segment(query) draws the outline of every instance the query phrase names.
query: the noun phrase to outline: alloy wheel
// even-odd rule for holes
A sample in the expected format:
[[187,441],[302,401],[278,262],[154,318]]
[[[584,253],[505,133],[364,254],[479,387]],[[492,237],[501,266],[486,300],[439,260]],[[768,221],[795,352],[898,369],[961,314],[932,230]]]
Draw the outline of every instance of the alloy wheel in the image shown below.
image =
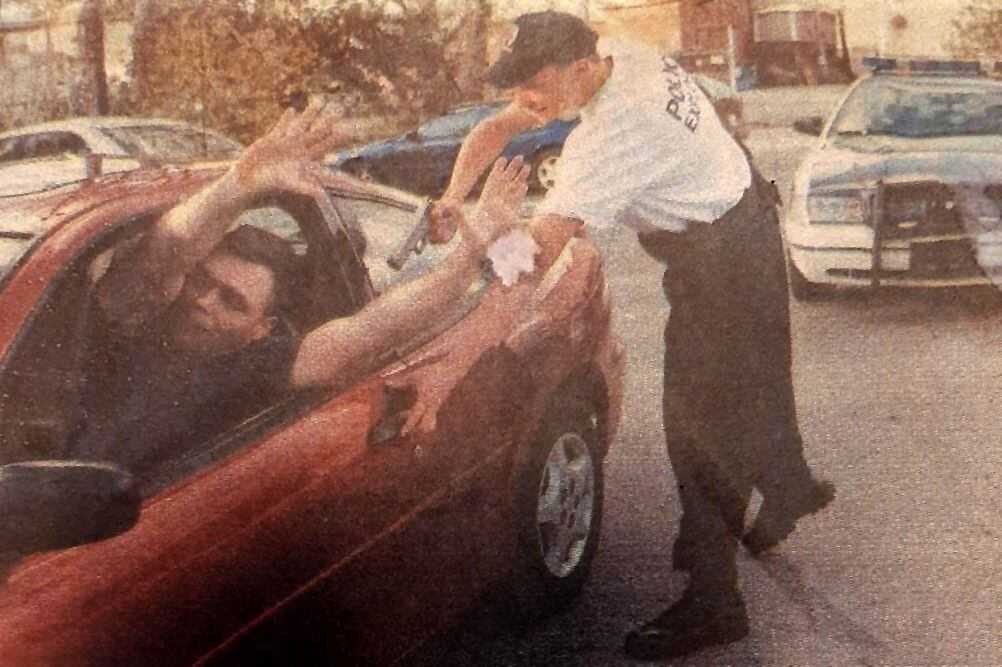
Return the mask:
[[548,571],[555,577],[563,578],[572,574],[581,562],[590,538],[595,504],[595,465],[587,442],[578,433],[570,432],[562,435],[554,442],[546,461],[539,487],[537,507],[537,530],[542,558]]

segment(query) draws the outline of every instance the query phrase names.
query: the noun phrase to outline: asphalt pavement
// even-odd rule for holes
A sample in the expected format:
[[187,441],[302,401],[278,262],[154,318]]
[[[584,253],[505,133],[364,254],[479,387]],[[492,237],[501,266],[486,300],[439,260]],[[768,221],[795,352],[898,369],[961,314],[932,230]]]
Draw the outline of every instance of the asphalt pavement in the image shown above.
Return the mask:
[[[781,548],[763,559],[739,553],[739,571],[751,619],[751,635],[741,642],[701,652],[672,663],[690,666],[893,665],[1002,666],[1002,482],[1002,419],[1002,306],[997,295],[979,292],[918,293],[885,291],[877,295],[843,294],[821,302],[792,305],[796,386],[807,457],[818,473],[835,481],[838,495],[830,509],[806,520]],[[621,653],[625,632],[664,609],[683,592],[687,576],[672,572],[669,557],[679,518],[677,497],[660,430],[661,326],[667,313],[660,291],[660,267],[643,253],[629,233],[604,232],[595,237],[603,251],[616,308],[615,327],[628,346],[625,421],[606,466],[606,510],[601,547],[589,585],[573,610],[513,635],[490,609],[477,610],[457,631],[430,646],[417,663],[440,665],[575,665],[601,667],[636,664]],[[788,193],[794,169],[812,140],[781,125],[757,125],[748,143],[762,171]],[[834,100],[839,90],[816,94]],[[756,117],[768,117],[768,109],[755,109]]]

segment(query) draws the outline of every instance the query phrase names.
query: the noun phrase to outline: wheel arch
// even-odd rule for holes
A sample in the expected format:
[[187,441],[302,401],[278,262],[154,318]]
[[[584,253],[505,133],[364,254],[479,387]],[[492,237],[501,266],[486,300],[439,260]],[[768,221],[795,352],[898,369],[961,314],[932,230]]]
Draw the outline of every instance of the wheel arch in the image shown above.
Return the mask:
[[596,435],[598,439],[598,449],[604,459],[609,450],[611,435],[609,412],[610,406],[608,384],[602,371],[595,365],[590,363],[581,365],[571,371],[551,394],[542,416],[542,420],[559,408],[560,403],[577,399],[586,403],[594,409],[596,418]]

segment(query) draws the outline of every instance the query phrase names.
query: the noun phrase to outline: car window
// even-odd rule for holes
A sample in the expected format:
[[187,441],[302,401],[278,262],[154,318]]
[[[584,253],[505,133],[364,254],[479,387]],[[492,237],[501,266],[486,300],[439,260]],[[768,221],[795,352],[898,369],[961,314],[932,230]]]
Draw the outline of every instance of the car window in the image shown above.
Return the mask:
[[387,260],[406,240],[417,219],[416,214],[373,202],[353,200],[344,200],[343,204],[360,222],[366,238],[366,262],[374,286],[380,294],[398,284],[410,281],[429,272],[452,250],[455,241],[442,245],[426,244],[421,253],[410,256],[401,270],[395,270],[388,265]]
[[483,105],[460,111],[454,112],[427,122],[419,128],[420,135],[426,138],[440,138],[465,135],[475,125],[480,121],[498,112],[502,106],[494,105]]
[[837,115],[832,127],[833,136],[878,136],[916,138],[990,136],[1002,138],[1002,82],[917,79],[877,76],[862,82],[849,97]]
[[209,131],[204,132],[192,127],[169,125],[137,125],[101,128],[103,133],[111,138],[122,147],[124,151],[133,156],[143,155],[166,163],[180,163],[201,160],[221,160],[235,158],[243,148],[235,141]]
[[79,135],[69,132],[42,132],[4,139],[0,144],[0,162],[6,162],[29,159],[58,157],[65,155],[84,155],[87,151],[86,143]]
[[289,212],[277,206],[264,206],[245,211],[238,216],[236,225],[246,224],[257,227],[274,234],[284,239],[298,256],[304,256],[307,251],[307,245],[306,238],[298,222]]
[[21,152],[21,159],[56,157],[64,155],[83,155],[86,151],[86,145],[82,138],[72,132],[43,132],[22,137]]
[[[425,244],[421,253],[410,255],[400,271],[394,269],[386,262],[405,242],[418,219],[418,213],[404,211],[379,203],[348,199],[339,201],[340,206],[349,211],[358,221],[366,240],[366,266],[374,288],[377,294],[386,292],[429,273],[455,248],[459,235],[447,244]],[[489,275],[485,273],[473,283],[463,298],[457,301],[452,310],[442,321],[428,322],[426,330],[417,338],[411,342],[411,347],[416,347],[458,322],[475,308],[491,284]]]
[[[173,307],[149,311],[158,327],[120,328],[112,313],[136,313],[135,308],[106,310],[97,304],[98,288],[115,271],[135,284],[149,284],[143,277],[144,263],[131,261],[141,256],[145,235],[156,216],[124,222],[77,257],[54,283],[0,370],[0,410],[4,459],[83,457],[118,461],[116,447],[131,444],[130,453],[154,431],[161,432],[139,409],[127,411],[139,420],[139,430],[116,427],[112,436],[101,429],[114,422],[115,408],[142,393],[129,384],[142,376],[162,378],[164,386],[174,386],[171,356],[157,342],[171,327]],[[317,323],[354,312],[363,305],[359,285],[368,279],[359,260],[349,266],[355,250],[343,251],[348,236],[332,234],[311,199],[275,196],[239,216],[236,223],[265,229],[290,243],[295,261],[288,265],[277,333],[292,343]],[[162,458],[158,448],[143,465],[144,477],[161,479],[184,467],[191,456],[207,464],[204,449],[221,437],[232,445],[213,450],[212,461],[245,441],[228,435],[229,430],[258,414],[280,412],[287,401],[298,399],[275,384],[274,393],[252,392],[256,400],[275,401],[263,404],[241,399],[234,404],[255,412],[234,417],[216,400],[204,402],[209,411],[193,421],[182,448],[166,447]],[[222,385],[242,387],[248,384],[235,376]],[[182,369],[182,377],[219,386],[211,379],[201,380]],[[158,405],[161,397],[145,392],[151,400],[136,405]],[[124,305],[143,298],[141,292],[125,297]],[[218,371],[247,366],[225,362]],[[209,415],[229,420],[217,424]],[[166,405],[155,410],[161,415]]]

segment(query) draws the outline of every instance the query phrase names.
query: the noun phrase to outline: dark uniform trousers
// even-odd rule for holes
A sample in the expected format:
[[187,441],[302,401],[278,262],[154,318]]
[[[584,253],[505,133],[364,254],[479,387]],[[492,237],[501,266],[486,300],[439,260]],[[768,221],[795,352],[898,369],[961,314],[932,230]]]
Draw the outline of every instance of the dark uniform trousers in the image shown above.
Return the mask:
[[658,232],[639,236],[646,252],[667,263],[663,284],[671,309],[665,333],[664,424],[669,456],[676,476],[683,512],[679,539],[693,547],[696,555],[690,586],[707,593],[736,591],[735,553],[752,489],[756,487],[773,509],[811,489],[812,478],[803,456],[803,445],[796,417],[791,371],[792,364],[787,278],[776,207],[778,200],[776,189],[753,170],[752,184],[737,204],[713,224],[690,222],[685,233]]

